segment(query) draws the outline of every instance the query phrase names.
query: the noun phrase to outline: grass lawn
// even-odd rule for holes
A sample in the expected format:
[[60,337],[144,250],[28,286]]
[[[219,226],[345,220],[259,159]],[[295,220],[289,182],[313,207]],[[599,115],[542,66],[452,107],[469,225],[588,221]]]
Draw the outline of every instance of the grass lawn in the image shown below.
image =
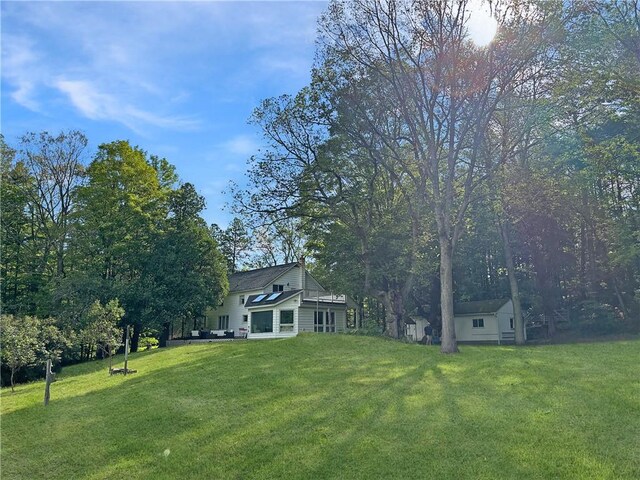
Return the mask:
[[42,404],[44,383],[38,382],[1,391],[1,474],[3,479],[105,479],[109,478],[298,479],[426,479],[530,479],[639,479],[640,471],[640,341],[525,347],[461,347],[462,354],[451,356],[440,355],[437,347],[405,344],[382,339],[340,335],[305,334],[293,339],[202,344],[150,351],[130,356],[130,366],[139,372],[128,376],[108,376],[106,363],[96,362],[65,368],[52,388],[51,403],[46,409]]

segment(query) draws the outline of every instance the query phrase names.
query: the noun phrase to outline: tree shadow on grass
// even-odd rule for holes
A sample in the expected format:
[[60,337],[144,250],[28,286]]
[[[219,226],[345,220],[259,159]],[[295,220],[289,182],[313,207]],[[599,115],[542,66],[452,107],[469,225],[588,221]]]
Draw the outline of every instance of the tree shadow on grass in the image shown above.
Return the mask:
[[[52,478],[101,478],[126,476],[132,478],[424,478],[542,478],[537,472],[553,472],[554,461],[565,460],[571,465],[570,456],[546,452],[548,444],[561,449],[563,443],[581,455],[598,454],[578,429],[589,422],[566,427],[554,441],[554,424],[569,419],[567,411],[581,404],[560,394],[562,386],[549,381],[540,359],[523,352],[498,352],[470,349],[464,355],[444,357],[431,350],[366,343],[375,353],[349,350],[350,344],[318,350],[314,339],[258,345],[247,343],[223,346],[190,348],[175,356],[155,357],[165,362],[81,395],[57,399],[46,409],[37,405],[3,416],[3,473],[9,478],[48,476]],[[605,475],[613,469],[603,462],[591,472]],[[550,372],[557,378],[569,380],[571,376]]]

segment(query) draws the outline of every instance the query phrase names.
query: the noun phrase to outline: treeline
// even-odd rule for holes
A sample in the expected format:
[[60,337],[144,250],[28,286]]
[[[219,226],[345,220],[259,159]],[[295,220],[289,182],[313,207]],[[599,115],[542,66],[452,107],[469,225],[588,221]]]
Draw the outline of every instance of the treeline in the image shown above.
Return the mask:
[[[123,309],[118,326],[132,325],[131,349],[135,352],[142,334],[166,339],[174,322],[195,321],[203,316],[206,308],[219,303],[227,292],[226,264],[208,227],[200,215],[206,203],[191,184],[179,182],[174,167],[165,159],[150,155],[125,141],[117,141],[99,146],[93,158],[88,158],[86,137],[77,130],[53,136],[45,132],[25,134],[14,148],[1,139],[2,213],[0,239],[2,246],[2,312],[8,322],[15,318],[47,319],[69,341],[56,348],[63,362],[80,361],[95,357],[100,343],[86,334],[94,323],[96,303]],[[3,374],[7,364],[3,354]]]
[[442,330],[443,352],[457,351],[453,326],[453,301],[512,297],[516,306],[516,342],[522,343],[525,320],[546,319],[549,334],[554,335],[558,318],[569,320],[563,327],[594,334],[638,330],[640,322],[640,14],[637,0],[573,2],[490,2],[499,25],[495,39],[487,46],[474,45],[463,24],[470,14],[469,1],[333,0],[320,21],[317,55],[311,82],[296,95],[266,99],[252,116],[272,148],[252,159],[248,189],[235,187],[235,209],[253,221],[274,224],[284,219],[300,221],[324,284],[357,298],[365,317],[376,318],[381,310],[386,334],[399,337],[410,314],[426,315]]

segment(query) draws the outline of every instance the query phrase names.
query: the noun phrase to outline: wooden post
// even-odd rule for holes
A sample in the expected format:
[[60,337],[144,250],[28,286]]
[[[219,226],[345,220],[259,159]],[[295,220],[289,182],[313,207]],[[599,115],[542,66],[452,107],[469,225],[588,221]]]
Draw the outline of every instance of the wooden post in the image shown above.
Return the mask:
[[125,346],[125,350],[124,355],[125,353],[124,373],[125,377],[127,375],[128,365],[128,361],[129,341],[129,325],[127,325],[126,328]]
[[52,362],[49,358],[46,365],[46,381],[45,385],[44,404],[46,406],[48,405],[50,398],[50,385],[53,381]]

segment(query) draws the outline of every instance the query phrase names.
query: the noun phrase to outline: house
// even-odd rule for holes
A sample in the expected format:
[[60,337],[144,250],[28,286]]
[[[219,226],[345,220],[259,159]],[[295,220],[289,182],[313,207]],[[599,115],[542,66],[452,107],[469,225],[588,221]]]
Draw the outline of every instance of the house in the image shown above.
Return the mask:
[[350,306],[346,295],[337,295],[326,291],[305,268],[304,259],[297,262],[254,270],[237,272],[229,276],[229,293],[220,306],[207,312],[206,328],[219,331],[233,331],[236,337],[245,335],[250,339],[269,338],[281,338],[294,336],[301,332],[316,332],[331,333],[345,331],[347,310]]
[[499,299],[495,300],[476,301],[454,304],[454,320],[456,339],[461,342],[505,343],[514,342],[515,338],[513,302],[509,299]]

